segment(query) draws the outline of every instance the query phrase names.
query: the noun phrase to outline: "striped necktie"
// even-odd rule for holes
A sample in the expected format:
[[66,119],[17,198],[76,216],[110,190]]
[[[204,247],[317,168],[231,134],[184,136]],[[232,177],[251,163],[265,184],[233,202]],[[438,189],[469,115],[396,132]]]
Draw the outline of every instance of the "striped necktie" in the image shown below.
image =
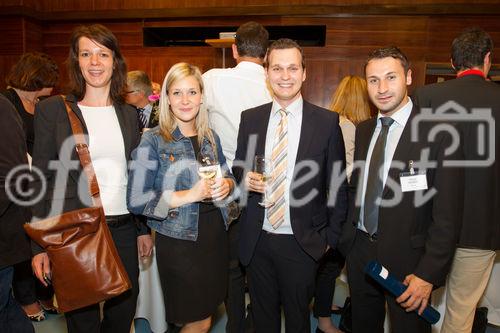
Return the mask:
[[281,119],[276,131],[275,136],[272,154],[273,177],[271,183],[271,199],[274,203],[274,205],[268,209],[268,219],[273,228],[276,229],[283,223],[285,212],[285,184],[287,172],[288,137],[287,133],[288,129],[287,111],[283,109],[279,109]]
[[147,117],[145,113],[144,114],[145,109],[143,108],[137,108],[137,111],[140,124],[141,130],[147,127]]

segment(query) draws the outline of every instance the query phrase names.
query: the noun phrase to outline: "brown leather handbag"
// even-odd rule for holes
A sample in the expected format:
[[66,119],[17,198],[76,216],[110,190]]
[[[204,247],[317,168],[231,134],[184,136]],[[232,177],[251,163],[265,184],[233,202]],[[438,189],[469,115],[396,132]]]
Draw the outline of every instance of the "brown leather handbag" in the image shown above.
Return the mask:
[[119,295],[132,287],[131,283],[121,261],[106,223],[98,186],[87,145],[83,137],[83,131],[79,120],[65,101],[67,111],[76,143],[76,147],[81,164],[88,179],[90,193],[95,206],[72,211],[35,222],[25,224],[24,229],[33,240],[45,249],[51,262],[52,276],[52,281],[59,310],[65,312],[88,306]]

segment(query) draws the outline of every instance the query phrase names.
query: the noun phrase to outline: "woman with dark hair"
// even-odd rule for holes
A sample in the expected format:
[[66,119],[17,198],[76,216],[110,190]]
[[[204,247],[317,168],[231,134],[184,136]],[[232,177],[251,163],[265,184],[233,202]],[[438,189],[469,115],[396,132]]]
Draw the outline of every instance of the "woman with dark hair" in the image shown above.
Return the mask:
[[[102,322],[98,304],[65,313],[69,333],[116,332],[128,333],[134,317],[138,292],[138,255],[147,256],[151,253],[152,241],[146,226],[127,210],[126,193],[128,178],[127,164],[132,150],[139,144],[140,136],[135,110],[123,102],[122,93],[125,86],[126,66],[116,38],[106,27],[97,24],[78,27],[72,34],[68,62],[69,92],[64,99],[57,95],[38,103],[35,115],[35,142],[33,154],[33,167],[43,171],[47,190],[42,200],[33,206],[33,215],[39,218],[58,214],[92,205],[85,181],[80,181],[83,172],[74,148],[75,144],[65,105],[66,102],[81,122],[85,134],[100,190],[100,195],[108,226],[121,259],[132,283],[132,289],[104,303]],[[46,253],[35,244],[32,264],[36,277],[45,284],[44,276],[50,276],[50,262]],[[39,190],[42,185],[42,180],[34,182],[34,191]],[[73,286],[78,289],[78,280]]]
[[7,90],[1,92],[4,96],[8,98],[18,111],[24,124],[27,140],[28,153],[32,155],[34,139],[33,122],[35,107],[40,97],[49,96],[57,83],[59,78],[58,65],[46,54],[38,52],[30,52],[22,55],[18,62],[14,65],[6,78]]
[[[33,122],[35,106],[41,97],[50,95],[59,78],[58,67],[56,63],[46,54],[37,52],[30,52],[22,55],[18,62],[14,65],[6,78],[8,88],[1,92],[15,107],[23,122],[26,140],[27,152],[31,159],[34,141],[34,133]],[[52,300],[53,293],[52,288],[46,288],[34,279],[30,265],[30,260],[14,264],[13,292],[16,299],[21,305],[27,316],[33,321],[40,321],[45,319],[45,312],[52,313],[56,313]]]

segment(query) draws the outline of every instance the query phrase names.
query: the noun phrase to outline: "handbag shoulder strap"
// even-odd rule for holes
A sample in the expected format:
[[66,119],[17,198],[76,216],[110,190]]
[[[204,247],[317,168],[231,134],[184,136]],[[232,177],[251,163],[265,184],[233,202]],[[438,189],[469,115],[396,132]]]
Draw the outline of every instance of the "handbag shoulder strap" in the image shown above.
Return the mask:
[[66,109],[69,119],[71,127],[76,143],[75,148],[79,157],[80,162],[88,180],[89,192],[93,200],[94,206],[98,207],[103,206],[100,197],[100,192],[96,177],[87,143],[84,139],[84,134],[81,123],[80,121],[72,110],[67,100],[62,96]]

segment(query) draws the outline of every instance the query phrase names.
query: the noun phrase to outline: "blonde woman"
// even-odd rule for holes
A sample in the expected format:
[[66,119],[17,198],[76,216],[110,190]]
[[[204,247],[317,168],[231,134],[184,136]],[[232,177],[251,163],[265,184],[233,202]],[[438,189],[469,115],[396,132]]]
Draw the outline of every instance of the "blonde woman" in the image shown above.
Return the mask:
[[[132,171],[128,191],[128,203],[130,211],[147,216],[147,224],[156,231],[156,256],[164,297],[167,322],[183,325],[181,332],[207,332],[211,324],[211,316],[223,301],[226,294],[228,257],[227,228],[227,210],[221,202],[229,195],[235,184],[227,166],[218,137],[208,126],[208,112],[202,107],[203,81],[198,67],[185,63],[178,63],[171,68],[165,77],[161,92],[159,126],[143,134],[140,145],[133,153]],[[199,179],[197,159],[201,153],[213,160],[218,160],[221,172],[218,177],[210,179]],[[201,202],[207,199],[214,200],[210,203]]]
[[361,122],[370,118],[371,116],[370,106],[367,93],[366,81],[362,78],[358,76],[352,76],[350,75],[343,78],[333,96],[329,109],[332,111],[339,113],[340,117],[339,121],[342,132],[345,145],[346,154],[347,174],[349,180],[352,171],[352,167],[354,152],[355,128]]
[[[347,76],[343,78],[333,96],[329,109],[340,114],[339,121],[344,141],[346,154],[346,169],[348,181],[350,180],[354,155],[355,131],[357,125],[361,122],[370,118],[371,114],[367,91],[366,82],[363,78],[356,76]],[[331,313],[337,314],[341,311],[336,307],[332,309],[332,301],[334,293],[335,281],[339,275],[345,263],[345,259],[336,251],[329,250],[321,260],[318,270],[316,282],[315,301],[313,310],[314,314],[318,319],[318,324],[317,333],[335,333],[342,332],[334,326],[331,320]]]

